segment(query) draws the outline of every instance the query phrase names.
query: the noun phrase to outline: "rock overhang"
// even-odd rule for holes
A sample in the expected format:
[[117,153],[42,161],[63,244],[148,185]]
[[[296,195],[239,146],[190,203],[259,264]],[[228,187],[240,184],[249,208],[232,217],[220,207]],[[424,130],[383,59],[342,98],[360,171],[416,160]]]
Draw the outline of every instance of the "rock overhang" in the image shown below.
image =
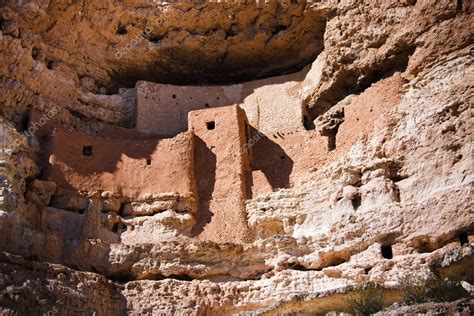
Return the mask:
[[[44,11],[40,7],[25,9],[22,18],[26,19],[32,15],[27,12],[32,10],[41,18],[27,24],[37,36],[37,58],[52,61],[54,65],[64,65],[73,69],[79,74],[93,78],[111,90],[121,87],[132,87],[139,80],[176,84],[216,84],[241,82],[298,71],[315,60],[324,47],[323,40],[326,22],[331,9],[328,5],[303,1],[222,1],[176,1],[172,2],[152,1],[125,1],[119,4],[110,2],[85,5],[77,4],[50,4]],[[81,29],[80,34],[68,31],[75,28]],[[89,67],[93,56],[95,67]],[[108,14],[108,19],[100,18]]]

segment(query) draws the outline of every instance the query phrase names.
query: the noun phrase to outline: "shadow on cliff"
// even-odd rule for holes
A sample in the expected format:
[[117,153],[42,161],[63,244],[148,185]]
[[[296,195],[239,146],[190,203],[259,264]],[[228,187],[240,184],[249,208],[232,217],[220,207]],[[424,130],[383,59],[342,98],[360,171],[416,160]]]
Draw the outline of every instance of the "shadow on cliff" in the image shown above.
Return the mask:
[[[209,64],[201,64],[200,67],[196,67],[196,60],[203,60],[209,57],[205,55],[200,58],[189,60],[189,53],[183,54],[181,50],[174,49],[162,50],[162,56],[167,56],[166,62],[155,61],[147,65],[140,67],[136,65],[132,68],[123,67],[112,72],[109,76],[114,79],[109,83],[103,83],[113,92],[118,94],[119,88],[133,88],[138,81],[145,81],[164,84],[183,86],[210,86],[233,85],[245,82],[250,83],[256,89],[264,80],[269,84],[275,84],[290,81],[302,81],[311,65],[321,51],[315,51],[312,57],[290,66],[275,67],[270,71],[256,68],[263,67],[267,64],[267,60],[260,60],[260,62],[249,67],[234,67],[227,67],[220,63],[214,64],[214,67],[208,68]],[[181,58],[182,64],[178,67],[170,67],[169,60],[177,60]],[[190,71],[183,73],[183,69],[187,67],[189,69],[194,68],[195,71]]]
[[270,139],[265,135],[253,127],[251,127],[251,141],[250,145],[252,154],[252,170],[261,170],[267,179],[267,180],[273,189],[288,188],[290,184],[290,176],[292,172],[294,163],[292,159],[288,156],[282,147]]
[[197,223],[194,227],[192,233],[193,236],[199,235],[203,231],[205,226],[210,223],[214,214],[210,211],[210,203],[215,186],[216,178],[216,163],[217,165],[216,155],[209,149],[204,141],[198,137],[195,137],[195,176],[197,184],[197,189],[200,203],[198,213],[196,219]]
[[15,297],[11,297],[7,294],[3,295],[1,302],[2,315],[115,315],[119,316],[127,315],[127,299],[122,292],[121,285],[107,281],[104,277],[58,265],[52,265],[50,260],[39,262],[33,257],[29,258],[18,256],[12,256],[5,253],[0,253],[0,274],[15,276],[9,285],[10,291],[15,293]]
[[[261,170],[264,174],[273,189],[284,188],[289,187],[290,177],[293,168],[294,162],[286,153],[283,148],[253,127],[251,127],[251,139],[256,140],[251,143],[249,139],[247,144],[252,153],[253,157],[251,166],[252,170]],[[195,142],[195,174],[200,206],[196,219],[197,223],[193,229],[192,235],[196,236],[203,232],[206,225],[210,223],[214,214],[210,208],[210,203],[212,199],[216,181],[216,155],[210,150],[202,139],[196,137]],[[246,187],[247,198],[252,198],[252,178],[250,175],[247,179],[247,189]]]
[[[157,139],[133,139],[138,136],[136,130],[114,128],[109,130],[105,127],[105,133],[97,134],[98,138],[91,137],[78,133],[68,132],[68,138],[63,137],[52,151],[50,147],[42,155],[41,164],[46,173],[51,170],[51,164],[49,158],[53,152],[57,160],[64,164],[65,169],[61,169],[61,173],[65,170],[73,170],[78,175],[87,177],[99,173],[114,173],[119,169],[124,156],[137,160],[142,160],[145,166],[151,159],[152,155],[164,137]],[[268,151],[257,156],[262,161],[256,166],[263,171],[274,188],[281,188],[287,186],[292,167],[292,162],[278,145],[265,138],[255,145],[255,152]],[[289,82],[303,82],[311,68],[310,64],[301,71],[285,75],[247,82],[241,89],[233,89],[225,90],[229,86],[224,86],[224,91],[227,97],[223,98],[216,97],[215,104],[202,104],[203,108],[207,107],[214,108],[243,103],[246,98],[262,87],[283,84]],[[55,178],[61,180],[63,189],[74,190],[63,175],[56,174]],[[51,134],[53,129],[66,130],[59,125],[49,127],[47,136]],[[84,150],[90,151],[90,155],[84,155]],[[208,82],[203,82],[201,86],[206,87]],[[278,161],[277,157],[287,157],[279,159],[283,161]],[[167,135],[170,137],[175,135]]]
[[[142,172],[150,171],[150,176],[156,176],[156,171],[153,164],[152,156],[157,150],[162,139],[146,140],[123,140],[104,138],[103,139],[90,137],[83,134],[70,132],[71,131],[61,130],[57,132],[60,138],[44,137],[41,142],[42,152],[38,158],[43,171],[42,172],[41,178],[47,178],[53,176],[54,180],[61,188],[73,191],[77,191],[69,182],[66,176],[73,174],[83,177],[94,176],[98,174],[113,174],[121,167],[124,156],[138,161],[142,161]],[[50,158],[53,154],[56,162],[60,163],[63,166],[53,168]]]

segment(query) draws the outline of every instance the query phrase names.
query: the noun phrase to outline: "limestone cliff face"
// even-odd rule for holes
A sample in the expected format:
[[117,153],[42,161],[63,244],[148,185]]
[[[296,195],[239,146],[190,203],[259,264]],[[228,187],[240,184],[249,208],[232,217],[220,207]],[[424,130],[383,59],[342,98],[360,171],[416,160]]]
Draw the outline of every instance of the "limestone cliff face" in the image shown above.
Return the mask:
[[5,314],[80,313],[105,315],[140,314],[266,314],[305,313],[324,314],[331,311],[349,311],[347,295],[371,282],[384,289],[384,305],[402,301],[398,280],[407,273],[433,271],[444,277],[473,284],[472,263],[474,220],[472,192],[474,179],[472,110],[474,68],[471,1],[364,1],[109,1],[67,2],[43,1],[0,1],[0,259],[0,310]]

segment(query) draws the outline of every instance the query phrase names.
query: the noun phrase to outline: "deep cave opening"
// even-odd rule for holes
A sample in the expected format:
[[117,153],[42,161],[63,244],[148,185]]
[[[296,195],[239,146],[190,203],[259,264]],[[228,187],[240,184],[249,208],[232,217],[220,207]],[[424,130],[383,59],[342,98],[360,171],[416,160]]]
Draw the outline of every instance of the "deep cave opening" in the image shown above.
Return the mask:
[[356,210],[361,206],[362,199],[361,201],[361,196],[362,195],[359,194],[355,195],[351,201],[352,205],[355,211]]
[[28,130],[29,123],[30,119],[30,115],[32,107],[32,105],[28,105],[27,108],[26,112],[22,115],[20,122],[18,122],[18,126],[17,130],[18,130],[21,132]]
[[392,245],[390,244],[382,244],[381,249],[381,253],[383,258],[387,259],[391,259],[393,258],[393,254]]
[[314,123],[307,114],[304,114],[303,117],[303,125],[306,130],[313,130],[315,129],[315,125]]
[[328,142],[327,146],[329,151],[334,151],[336,148],[336,137],[339,129],[339,125],[332,129],[327,133]]
[[461,232],[458,237],[460,245],[463,246],[465,244],[469,244],[469,240],[467,232]]

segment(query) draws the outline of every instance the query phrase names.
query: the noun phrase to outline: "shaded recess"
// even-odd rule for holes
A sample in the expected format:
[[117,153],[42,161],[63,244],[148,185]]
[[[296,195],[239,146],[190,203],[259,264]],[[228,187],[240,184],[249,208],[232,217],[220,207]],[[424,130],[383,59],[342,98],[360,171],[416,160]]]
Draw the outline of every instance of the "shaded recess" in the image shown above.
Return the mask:
[[[111,81],[108,85],[112,92],[122,87],[133,88],[137,81],[146,81],[166,84],[183,85],[212,85],[233,84],[245,82],[293,73],[300,71],[306,66],[312,63],[322,50],[322,41],[320,47],[313,45],[306,48],[298,46],[289,53],[288,49],[274,57],[269,55],[267,60],[263,60],[264,56],[264,51],[255,54],[251,51],[242,56],[230,56],[222,63],[216,61],[212,55],[205,51],[187,51],[185,47],[157,52],[161,56],[149,61],[145,61],[141,64],[120,65],[110,73]],[[304,50],[308,51],[303,59],[299,55]]]
[[209,149],[201,138],[196,137],[195,141],[196,147],[196,151],[195,156],[201,158],[195,161],[196,165],[195,169],[198,191],[198,195],[202,205],[201,209],[197,217],[197,224],[193,230],[193,234],[197,235],[203,231],[204,226],[210,223],[214,214],[210,208],[210,202],[212,199],[212,193],[214,192],[216,179],[216,163],[217,165],[216,155]]
[[[295,72],[314,61],[324,47],[324,36],[327,20],[331,10],[329,6],[321,4],[309,4],[304,1],[268,1],[264,3],[256,1],[237,2],[231,1],[216,2],[190,1],[156,2],[119,4],[106,3],[96,8],[93,3],[85,5],[53,3],[48,7],[48,14],[51,21],[47,34],[42,40],[45,47],[64,47],[75,51],[74,58],[67,58],[55,49],[44,49],[44,58],[51,67],[61,64],[71,67],[76,73],[89,76],[107,88],[107,92],[114,92],[123,87],[133,87],[138,80],[179,85],[204,85],[237,83]],[[98,16],[112,11],[116,12],[110,20],[95,19],[87,15],[78,20],[75,15],[78,10],[93,12]],[[78,30],[89,35],[88,41],[77,42]],[[44,34],[44,25],[32,24],[33,32]],[[91,61],[97,67],[92,70]],[[94,52],[93,61],[90,52]]]
[[[254,160],[252,166],[253,170],[261,170],[273,189],[284,188],[288,188],[290,184],[290,176],[293,170],[294,162],[288,155],[282,147],[267,137],[265,136],[261,136],[261,138],[252,148],[253,156],[259,158]],[[253,127],[251,127],[251,134],[253,138],[257,135],[264,135]]]
[[363,92],[373,84],[383,79],[390,77],[396,72],[404,72],[407,68],[410,57],[415,51],[416,47],[408,45],[401,45],[393,54],[377,63],[372,64],[365,68],[354,68],[356,69],[345,68],[341,69],[335,76],[335,82],[328,89],[319,92],[317,96],[313,96],[306,100],[304,111],[306,115],[305,120],[305,128],[309,130],[314,128],[311,122],[349,95],[354,94],[359,94]]

